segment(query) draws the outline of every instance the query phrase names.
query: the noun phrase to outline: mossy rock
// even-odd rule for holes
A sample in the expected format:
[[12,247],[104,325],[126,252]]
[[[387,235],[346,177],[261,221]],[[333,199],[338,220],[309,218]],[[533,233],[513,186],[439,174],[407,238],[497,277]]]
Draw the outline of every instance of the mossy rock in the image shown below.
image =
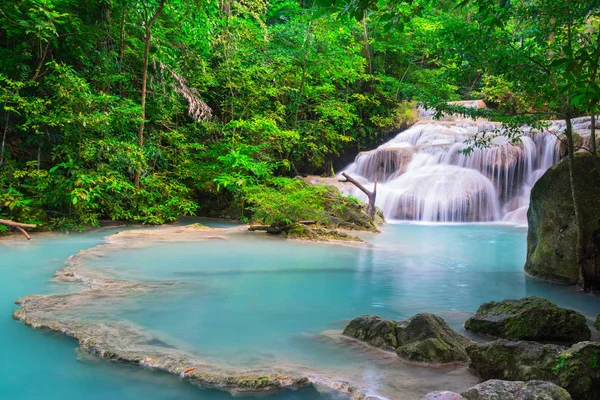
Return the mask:
[[470,340],[455,332],[438,316],[422,312],[407,320],[399,322],[378,317],[366,315],[352,320],[345,329],[343,334],[365,342],[377,347],[387,350],[395,350],[399,357],[414,362],[434,363],[467,362],[468,358],[466,351],[466,347],[473,343]]
[[363,240],[355,236],[333,229],[328,229],[317,226],[308,226],[300,224],[292,224],[286,231],[287,237],[291,239],[298,239],[316,241],[335,241],[358,242],[362,244]]
[[564,389],[557,385],[550,382],[536,380],[527,382],[519,381],[488,380],[469,389],[461,394],[466,400],[572,400],[570,394]]
[[[532,190],[528,216],[527,255],[525,269],[530,275],[547,280],[570,284],[577,284],[579,275],[579,268],[576,255],[576,228],[569,176],[568,160],[565,159],[551,168],[537,181]],[[600,174],[593,171],[596,169],[593,157],[586,154],[577,154],[575,158],[575,177],[579,193],[586,253],[590,255],[592,263],[600,265]],[[600,275],[588,281],[590,288],[600,288]]]
[[482,379],[525,380],[542,380],[552,382],[566,389],[574,399],[591,400],[600,400],[600,343],[584,342],[578,343],[569,348],[554,345],[520,341],[509,341],[502,339],[494,342],[483,344],[475,344],[468,347],[467,351],[471,359],[470,366]]
[[596,330],[600,333],[600,315],[599,313],[595,321],[594,326]]
[[397,322],[392,320],[385,319],[378,316],[363,315],[363,316],[353,319],[346,327],[343,332],[344,335],[354,338],[380,348],[393,351],[398,347],[396,336],[396,328]]
[[468,357],[466,351],[466,347],[473,343],[470,340],[452,330],[441,317],[427,313],[420,313],[409,319],[398,323],[396,330],[398,345],[397,353],[400,357],[411,361],[437,363],[462,362],[468,362]]
[[379,232],[377,226],[385,222],[382,211],[377,209],[375,220],[370,217],[367,213],[367,204],[360,202],[355,199],[344,196],[336,186],[327,186],[327,193],[325,196],[324,206],[327,222],[325,226],[332,229],[341,229]]
[[496,337],[517,340],[526,340],[573,343],[590,339],[591,332],[583,315],[575,311],[558,307],[557,305],[543,298],[533,296],[517,300],[504,300],[500,302],[489,302],[480,306],[475,315],[467,320],[465,324],[466,329],[474,332]]

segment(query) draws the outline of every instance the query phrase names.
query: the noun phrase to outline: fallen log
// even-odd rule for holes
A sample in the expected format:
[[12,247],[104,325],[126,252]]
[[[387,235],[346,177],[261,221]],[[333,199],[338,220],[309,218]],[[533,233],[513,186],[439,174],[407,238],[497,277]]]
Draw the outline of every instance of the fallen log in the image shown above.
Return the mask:
[[19,223],[9,220],[0,219],[0,225],[3,225],[12,228],[16,229],[22,233],[27,239],[27,240],[31,240],[31,238],[29,234],[24,230],[27,229],[33,229],[37,227],[36,225],[32,224],[27,224]]

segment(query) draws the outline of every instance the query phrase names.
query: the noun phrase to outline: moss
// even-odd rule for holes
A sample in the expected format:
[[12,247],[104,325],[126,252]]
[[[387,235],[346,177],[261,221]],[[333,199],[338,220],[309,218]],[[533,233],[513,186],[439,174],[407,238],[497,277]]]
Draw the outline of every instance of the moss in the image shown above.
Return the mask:
[[547,300],[539,297],[532,296],[517,300],[506,300],[499,302],[491,302],[481,305],[474,316],[468,319],[464,325],[467,330],[492,336],[516,340],[531,340],[573,343],[589,339],[591,334],[584,316],[576,311],[561,308]]
[[188,225],[184,228],[188,229],[203,230],[208,230],[213,229],[200,223],[196,223]]
[[[525,270],[530,274],[539,278],[569,284],[577,283],[579,272],[576,254],[576,229],[570,188],[569,171],[567,160],[563,160],[548,170],[536,183],[532,191],[528,217],[529,227],[527,241],[528,246]],[[600,174],[590,172],[595,169],[594,159],[589,155],[577,153],[575,162],[577,186],[580,192],[580,199],[584,229],[585,242],[592,246],[590,254],[597,254],[595,262],[600,264],[600,254],[598,241],[600,226]]]
[[363,240],[355,236],[333,229],[329,229],[318,226],[313,227],[300,224],[292,224],[287,230],[287,237],[291,239],[298,239],[316,241],[339,241],[358,242],[362,244]]

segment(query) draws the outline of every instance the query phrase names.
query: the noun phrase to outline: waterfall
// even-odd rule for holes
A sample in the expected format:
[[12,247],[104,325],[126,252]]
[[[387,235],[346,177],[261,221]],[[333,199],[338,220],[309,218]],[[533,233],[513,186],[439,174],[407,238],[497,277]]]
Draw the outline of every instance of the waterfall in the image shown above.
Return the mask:
[[[530,128],[524,127],[518,142],[513,142],[500,134],[493,135],[491,147],[474,149],[470,155],[460,152],[468,146],[464,143],[475,135],[493,131],[501,133],[501,126],[493,122],[446,117],[442,120],[430,120],[430,114],[421,110],[420,114],[422,118],[419,122],[376,149],[360,153],[344,171],[372,188],[376,172],[378,177],[377,196],[377,206],[382,209],[387,219],[438,222],[504,221],[519,224],[527,224],[527,211],[532,187],[548,168],[559,161],[561,150],[557,135],[564,130],[564,121],[553,121],[547,129],[533,133]],[[586,118],[575,120],[574,126],[585,128]],[[366,201],[365,196],[353,187],[351,194]],[[473,105],[479,107],[478,102]]]

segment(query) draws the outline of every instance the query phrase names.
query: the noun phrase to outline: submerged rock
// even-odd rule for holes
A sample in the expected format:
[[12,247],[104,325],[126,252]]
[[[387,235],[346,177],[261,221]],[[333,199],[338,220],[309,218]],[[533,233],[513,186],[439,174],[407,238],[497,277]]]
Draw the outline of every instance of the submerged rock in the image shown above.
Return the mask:
[[454,331],[438,316],[426,313],[420,313],[405,321],[395,321],[367,315],[352,320],[345,329],[343,334],[365,342],[377,347],[387,350],[395,350],[399,357],[410,361],[432,363],[467,362],[468,358],[466,351],[466,347],[473,343],[470,340]]
[[[525,268],[528,273],[538,278],[570,284],[577,284],[579,275],[579,268],[576,255],[576,228],[569,176],[568,160],[564,160],[551,168],[537,181],[532,190],[528,216],[527,258]],[[585,259],[592,265],[600,265],[600,174],[594,172],[595,166],[593,156],[577,153],[575,161],[575,175],[580,198],[585,248]],[[596,269],[588,276],[584,276],[587,288],[600,288],[600,270]]]
[[480,306],[475,315],[467,320],[465,324],[466,329],[474,332],[502,338],[518,340],[526,340],[573,343],[590,339],[591,332],[583,315],[575,311],[559,307],[555,304],[543,298],[532,296],[517,300],[504,300],[500,302],[489,302]]
[[600,399],[600,343],[584,342],[578,343],[569,348],[548,344],[544,345],[533,342],[516,342],[501,339],[494,342],[483,344],[475,344],[468,347],[467,352],[470,357],[470,367],[483,379],[499,379],[515,381],[542,380],[552,382],[566,389],[574,399],[595,400]]

